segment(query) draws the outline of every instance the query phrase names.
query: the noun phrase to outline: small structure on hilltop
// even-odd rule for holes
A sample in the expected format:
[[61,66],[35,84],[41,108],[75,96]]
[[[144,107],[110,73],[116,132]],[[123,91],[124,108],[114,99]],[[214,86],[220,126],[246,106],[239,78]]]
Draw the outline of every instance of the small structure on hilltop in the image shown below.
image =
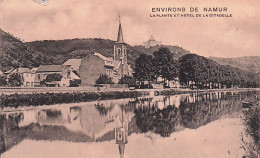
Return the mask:
[[148,41],[143,42],[143,46],[144,44],[145,48],[149,48],[153,46],[162,45],[162,42],[160,41],[156,41],[153,35],[151,35]]

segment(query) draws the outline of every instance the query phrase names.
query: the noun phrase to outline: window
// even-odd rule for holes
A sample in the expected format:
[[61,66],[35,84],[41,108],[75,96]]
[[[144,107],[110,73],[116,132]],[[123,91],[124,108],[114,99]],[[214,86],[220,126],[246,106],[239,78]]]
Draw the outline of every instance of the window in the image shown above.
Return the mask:
[[119,47],[117,50],[117,55],[121,55],[121,49]]
[[40,80],[40,74],[38,74],[38,80]]

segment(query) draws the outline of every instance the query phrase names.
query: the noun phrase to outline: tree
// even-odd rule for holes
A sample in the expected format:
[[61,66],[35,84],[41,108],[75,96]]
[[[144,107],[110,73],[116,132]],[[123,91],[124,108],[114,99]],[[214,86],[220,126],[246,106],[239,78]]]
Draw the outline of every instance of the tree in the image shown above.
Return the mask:
[[8,79],[8,83],[10,84],[10,86],[18,87],[23,85],[23,76],[17,73],[13,73],[13,75],[12,73]]
[[118,83],[121,84],[127,84],[130,88],[130,86],[134,86],[136,81],[135,82],[135,78],[134,77],[125,75],[126,76],[124,76],[120,79]]
[[140,54],[138,58],[136,59],[135,64],[135,73],[134,75],[137,80],[141,82],[146,81],[148,81],[150,86],[150,82],[153,80],[154,76],[154,73],[155,69],[153,61],[153,56],[144,54]]
[[59,81],[61,81],[62,77],[62,75],[58,74],[48,74],[46,77],[45,82]]
[[0,76],[0,86],[6,86],[7,84],[6,77],[4,76]]
[[167,47],[162,47],[157,51],[156,51],[153,53],[154,57],[155,73],[157,76],[157,77],[161,76],[163,79],[164,83],[164,87],[166,86],[165,81],[168,80],[170,81],[175,79],[178,75],[178,65],[176,61],[174,60],[173,55]]
[[112,78],[107,76],[106,74],[101,74],[97,80],[96,79],[96,84],[113,84]]

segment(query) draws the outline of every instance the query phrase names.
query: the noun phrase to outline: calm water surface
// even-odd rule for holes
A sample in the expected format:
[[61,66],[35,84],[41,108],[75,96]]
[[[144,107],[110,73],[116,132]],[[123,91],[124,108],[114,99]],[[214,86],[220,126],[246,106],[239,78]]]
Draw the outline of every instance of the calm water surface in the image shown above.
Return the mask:
[[244,128],[240,116],[242,110],[241,105],[242,100],[252,101],[256,92],[213,92],[215,93],[192,94],[165,96],[153,96],[144,98],[113,100],[61,105],[16,112],[8,112],[0,114],[0,158],[27,158],[60,157],[64,158],[68,157],[103,158],[108,157],[119,158],[155,157],[153,158],[164,157],[241,157],[244,151],[240,147],[240,135]]

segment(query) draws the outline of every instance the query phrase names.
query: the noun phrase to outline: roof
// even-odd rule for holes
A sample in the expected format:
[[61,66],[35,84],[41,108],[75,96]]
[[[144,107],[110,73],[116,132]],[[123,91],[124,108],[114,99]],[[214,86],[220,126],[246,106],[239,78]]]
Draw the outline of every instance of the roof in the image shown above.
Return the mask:
[[16,73],[32,73],[32,71],[28,68],[24,68],[20,67],[18,68],[9,70],[5,72],[5,74]]
[[36,73],[43,72],[63,72],[64,69],[68,69],[72,66],[68,65],[40,65],[40,66],[36,71]]
[[37,71],[38,67],[34,67],[36,68],[32,68],[31,71],[34,73]]
[[79,80],[80,79],[79,76],[78,76],[73,72],[72,71],[70,75],[71,77],[71,78],[75,80]]
[[69,59],[62,65],[71,65],[71,67],[75,69],[79,69],[79,68],[81,64],[81,60],[83,59]]
[[0,75],[3,75],[3,73],[0,69]]
[[119,60],[114,60],[113,63],[115,67],[115,70],[118,70],[121,64],[121,61]]
[[117,39],[117,43],[124,43],[122,30],[121,23],[120,21],[119,26],[118,35]]
[[97,56],[103,60],[108,61],[112,61],[112,58],[103,56],[102,54],[98,53],[95,52],[94,55]]
[[149,39],[149,41],[155,41],[154,36],[152,34]]

